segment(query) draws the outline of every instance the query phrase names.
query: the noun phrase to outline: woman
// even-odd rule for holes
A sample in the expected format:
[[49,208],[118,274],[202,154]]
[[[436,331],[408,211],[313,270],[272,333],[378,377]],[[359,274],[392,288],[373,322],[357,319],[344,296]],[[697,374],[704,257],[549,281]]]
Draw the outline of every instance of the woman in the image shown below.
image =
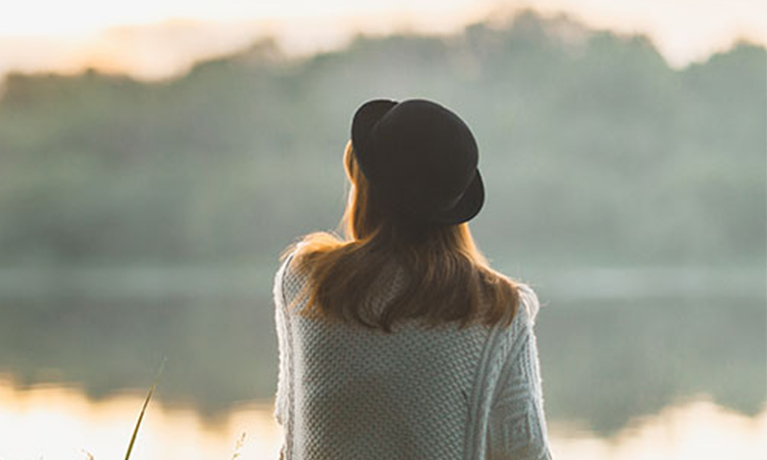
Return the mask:
[[478,170],[478,149],[471,131],[457,115],[437,103],[424,100],[373,100],[362,105],[353,116],[351,140],[345,149],[344,162],[351,187],[344,219],[346,240],[324,232],[313,233],[285,249],[274,285],[280,365],[274,416],[286,431],[281,458],[299,460],[550,459],[533,323],[539,303],[533,290],[493,270],[473,242],[467,222],[479,213],[484,201],[484,186]]

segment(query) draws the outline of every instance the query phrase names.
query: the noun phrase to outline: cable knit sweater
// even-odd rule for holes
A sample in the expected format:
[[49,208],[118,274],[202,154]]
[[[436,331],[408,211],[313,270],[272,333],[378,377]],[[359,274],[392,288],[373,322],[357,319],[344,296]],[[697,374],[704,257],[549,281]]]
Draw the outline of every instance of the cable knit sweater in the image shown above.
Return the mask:
[[[525,460],[551,459],[544,414],[539,367],[533,324],[539,306],[536,294],[527,285],[521,285],[521,305],[510,327],[474,325],[460,330],[453,322],[430,330],[412,319],[395,325],[393,334],[388,334],[356,325],[318,321],[298,314],[304,303],[289,311],[286,307],[307,281],[306,276],[291,269],[292,253],[276,272],[273,289],[280,364],[274,416],[285,432],[281,454],[287,460]],[[378,288],[381,294],[372,308],[381,307],[400,286],[402,271]]]

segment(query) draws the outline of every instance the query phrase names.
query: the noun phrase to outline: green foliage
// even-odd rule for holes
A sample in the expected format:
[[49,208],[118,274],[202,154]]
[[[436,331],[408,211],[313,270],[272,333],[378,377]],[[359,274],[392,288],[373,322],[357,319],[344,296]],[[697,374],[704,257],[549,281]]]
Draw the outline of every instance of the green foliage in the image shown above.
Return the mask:
[[76,77],[14,74],[7,77],[0,109],[0,255],[4,265],[31,264],[217,263],[270,261],[294,236],[314,229],[334,227],[342,212],[345,180],[340,160],[353,110],[371,97],[431,97],[461,112],[476,132],[489,191],[486,209],[473,224],[486,250],[514,262],[673,264],[762,263],[765,258],[765,48],[745,43],[679,71],[670,69],[647,38],[592,31],[566,19],[544,19],[527,12],[501,28],[480,22],[451,37],[399,35],[380,38],[358,37],[345,49],[302,59],[286,59],[272,42],[261,42],[238,54],[198,64],[183,78],[153,84],[89,71]]

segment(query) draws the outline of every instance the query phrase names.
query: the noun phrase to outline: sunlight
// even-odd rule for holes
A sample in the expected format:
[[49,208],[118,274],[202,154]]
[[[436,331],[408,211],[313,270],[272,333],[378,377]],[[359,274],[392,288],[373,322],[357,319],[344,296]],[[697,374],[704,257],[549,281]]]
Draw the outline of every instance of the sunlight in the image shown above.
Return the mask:
[[449,10],[472,8],[472,2],[467,0],[446,0],[415,3],[403,0],[376,0],[364,2],[350,2],[343,0],[330,0],[323,2],[307,0],[291,0],[279,2],[199,1],[166,0],[161,2],[146,0],[107,4],[94,0],[72,0],[68,2],[55,2],[48,0],[30,0],[11,4],[0,18],[0,35],[37,36],[79,36],[115,27],[155,24],[174,19],[187,19],[212,22],[235,22],[274,19],[314,19],[358,16],[416,14],[424,15],[437,14]]
[[[38,458],[86,458],[85,452],[92,454],[96,459],[121,458],[126,448],[143,401],[141,393],[124,393],[98,401],[89,400],[82,392],[73,388],[51,385],[39,385],[26,390],[18,390],[6,382],[0,380],[0,431],[2,438],[0,445],[0,459],[7,460]],[[191,460],[204,460],[231,456],[242,433],[246,433],[246,441],[242,450],[243,455],[251,453],[250,458],[275,458],[279,447],[279,428],[271,418],[272,402],[250,404],[241,406],[224,420],[213,425],[205,421],[193,409],[169,408],[154,400],[149,406],[131,458],[135,460],[146,460],[158,458],[183,458]]]
[[767,410],[752,418],[725,409],[705,399],[667,407],[656,415],[639,418],[610,439],[601,439],[570,426],[554,424],[551,428],[552,443],[555,456],[576,460],[716,460],[726,458],[764,458],[767,453]]
[[367,2],[290,0],[280,2],[192,1],[168,0],[161,2],[150,0],[106,4],[92,0],[53,1],[49,0],[31,0],[7,5],[0,17],[0,75],[10,70],[55,70],[74,71],[90,66],[109,71],[126,72],[145,78],[160,78],[185,70],[194,60],[239,49],[260,36],[277,36],[288,52],[301,54],[336,47],[355,33],[389,33],[398,29],[444,33],[489,17],[501,17],[531,6],[545,14],[567,13],[593,27],[606,28],[622,33],[643,33],[651,36],[671,64],[678,67],[728,47],[739,37],[767,44],[764,4],[761,0],[741,0],[725,9],[718,0],[677,0],[649,5],[643,0],[578,0],[505,1],[501,0],[428,0],[417,2],[402,0],[371,0]]
[[[720,407],[705,398],[669,407],[654,415],[638,418],[610,438],[602,438],[586,429],[563,422],[550,424],[553,452],[558,457],[580,460],[712,460],[726,458],[763,458],[767,450],[767,410],[752,418]],[[96,459],[119,457],[124,450],[143,399],[141,394],[124,393],[98,401],[89,400],[80,390],[58,386],[35,386],[27,390],[14,389],[9,383],[0,380],[0,431],[3,435],[0,458],[10,460],[32,458],[85,458],[85,452],[93,454]],[[174,458],[196,459],[225,458],[233,454],[238,440],[245,432],[245,441],[241,450],[242,458],[277,458],[283,432],[272,417],[272,401],[240,405],[218,421],[206,420],[192,409],[165,406],[154,400],[150,405],[134,451],[133,459]]]

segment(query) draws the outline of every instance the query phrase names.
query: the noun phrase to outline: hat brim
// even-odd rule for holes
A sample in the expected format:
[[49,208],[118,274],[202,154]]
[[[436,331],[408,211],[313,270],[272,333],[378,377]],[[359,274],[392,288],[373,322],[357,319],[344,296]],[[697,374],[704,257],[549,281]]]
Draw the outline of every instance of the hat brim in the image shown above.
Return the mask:
[[459,201],[451,208],[436,215],[430,216],[431,221],[447,225],[456,225],[471,220],[479,213],[483,206],[485,198],[485,191],[482,176],[477,168],[474,178]]
[[351,137],[352,143],[356,157],[364,173],[368,176],[373,172],[371,167],[369,166],[367,142],[372,131],[375,126],[383,117],[387,113],[398,104],[396,101],[385,99],[378,99],[369,101],[360,106],[355,113],[352,122]]

